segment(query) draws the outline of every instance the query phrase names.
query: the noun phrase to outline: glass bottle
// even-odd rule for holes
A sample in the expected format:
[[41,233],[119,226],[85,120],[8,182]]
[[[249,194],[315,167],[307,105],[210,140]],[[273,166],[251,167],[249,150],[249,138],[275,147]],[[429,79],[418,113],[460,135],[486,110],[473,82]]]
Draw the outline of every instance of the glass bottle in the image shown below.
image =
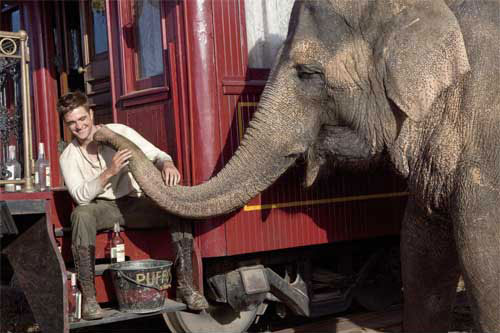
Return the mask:
[[55,238],[56,242],[56,244],[60,253],[62,253],[62,247],[61,243],[58,238]]
[[37,191],[49,191],[51,186],[51,182],[50,165],[48,161],[45,157],[44,147],[44,143],[39,143],[38,158],[35,164],[35,186]]
[[[9,176],[7,180],[21,180],[21,167],[20,163],[16,159],[16,146],[11,144],[8,148],[8,159],[5,165],[8,172],[9,172]],[[21,184],[5,184],[5,192],[13,192],[21,190]]]
[[112,263],[121,262],[125,261],[125,246],[123,238],[120,235],[120,227],[119,223],[115,223],[114,225],[112,238],[111,239],[110,251],[111,261]]
[[68,301],[69,309],[68,313],[69,315],[69,322],[76,322],[80,321],[81,317],[81,306],[82,296],[80,291],[77,286],[76,279],[76,274],[71,272],[71,286],[69,292],[69,303]]

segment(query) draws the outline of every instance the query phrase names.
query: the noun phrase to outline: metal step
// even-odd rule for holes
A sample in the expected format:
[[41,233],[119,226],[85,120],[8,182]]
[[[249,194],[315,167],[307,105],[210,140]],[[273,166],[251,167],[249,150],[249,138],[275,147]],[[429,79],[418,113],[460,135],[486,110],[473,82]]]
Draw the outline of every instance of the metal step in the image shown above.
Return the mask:
[[130,313],[122,312],[116,309],[108,308],[103,309],[106,313],[105,317],[101,319],[88,321],[83,319],[77,322],[70,323],[70,329],[74,329],[79,328],[99,325],[128,320],[153,316],[169,312],[182,311],[186,309],[186,305],[169,299],[167,298],[165,307],[161,310],[144,314]]

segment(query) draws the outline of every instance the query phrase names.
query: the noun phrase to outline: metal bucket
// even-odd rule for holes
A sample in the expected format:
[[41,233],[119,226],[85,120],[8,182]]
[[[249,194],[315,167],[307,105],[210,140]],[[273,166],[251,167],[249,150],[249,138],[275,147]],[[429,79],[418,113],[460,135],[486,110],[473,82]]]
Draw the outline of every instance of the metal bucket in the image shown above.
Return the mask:
[[171,271],[172,261],[147,259],[143,260],[129,261],[111,264],[110,268],[112,279],[119,305],[120,311],[135,313],[146,313],[158,311],[164,308],[167,298],[167,290],[170,286],[171,282]]

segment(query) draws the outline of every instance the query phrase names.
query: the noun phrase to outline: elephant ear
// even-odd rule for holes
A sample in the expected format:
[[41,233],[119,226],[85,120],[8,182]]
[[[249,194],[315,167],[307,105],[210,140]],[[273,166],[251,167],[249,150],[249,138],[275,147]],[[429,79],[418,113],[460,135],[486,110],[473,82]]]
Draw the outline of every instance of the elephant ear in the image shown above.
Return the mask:
[[470,68],[461,30],[455,16],[443,2],[434,0],[430,1],[415,1],[412,7],[406,7],[395,18],[395,22],[388,23],[392,28],[390,32],[386,34],[383,48],[385,67],[385,73],[384,82],[388,97],[411,119],[415,121],[420,121],[428,114],[436,98],[447,88],[459,80]]

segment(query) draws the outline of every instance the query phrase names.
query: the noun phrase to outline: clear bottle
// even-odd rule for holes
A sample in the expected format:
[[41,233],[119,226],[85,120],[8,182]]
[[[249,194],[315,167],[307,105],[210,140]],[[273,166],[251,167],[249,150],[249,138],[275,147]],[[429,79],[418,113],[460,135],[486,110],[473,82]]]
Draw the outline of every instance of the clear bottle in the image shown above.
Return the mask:
[[[8,159],[5,165],[7,170],[9,174],[8,180],[21,180],[21,167],[20,163],[16,159],[16,146],[11,144],[8,148]],[[21,184],[5,184],[5,192],[13,192],[21,190]]]
[[39,142],[38,158],[35,164],[35,187],[37,191],[49,191],[51,186],[51,177],[50,166],[49,161],[45,159],[44,144]]
[[71,286],[69,292],[69,298],[68,303],[69,309],[68,313],[70,322],[76,322],[80,321],[81,317],[81,308],[82,296],[80,291],[77,286],[76,279],[76,274],[71,272]]
[[61,243],[58,238],[55,238],[56,242],[56,244],[60,253],[62,253],[62,247]]
[[113,263],[126,261],[125,260],[125,246],[123,238],[120,235],[120,227],[119,223],[115,223],[114,226],[113,230],[113,234],[111,238],[110,251],[111,262]]

